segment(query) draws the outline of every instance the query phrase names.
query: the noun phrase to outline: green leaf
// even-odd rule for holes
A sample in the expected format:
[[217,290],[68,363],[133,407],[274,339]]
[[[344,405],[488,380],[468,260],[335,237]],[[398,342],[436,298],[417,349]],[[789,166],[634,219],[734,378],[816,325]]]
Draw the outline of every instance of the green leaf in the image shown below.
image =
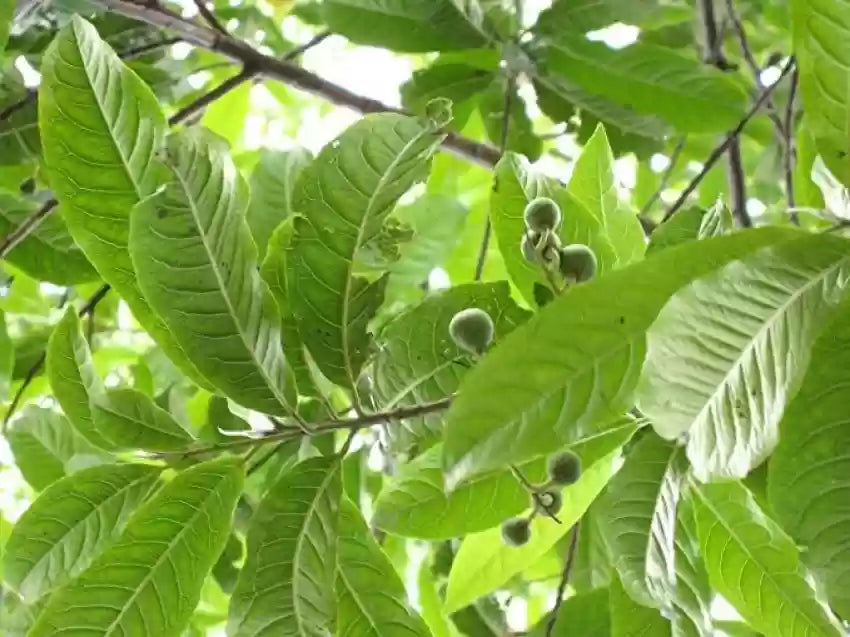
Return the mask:
[[602,525],[604,521],[601,515],[599,506],[600,498],[595,501],[582,518],[582,526],[570,579],[570,585],[577,594],[582,594],[610,584],[613,567],[610,553],[604,540]]
[[98,449],[92,446],[74,430],[64,416],[48,409],[29,406],[13,422],[6,436],[18,467],[27,482],[36,490],[42,490],[52,483],[70,473],[78,462],[99,462],[101,457]]
[[615,576],[609,589],[609,602],[611,629],[611,637],[672,637],[672,626],[656,609],[643,606],[637,603],[630,597],[623,586]]
[[647,358],[641,381],[639,404],[659,434],[671,440],[687,432],[687,453],[696,476],[702,481],[743,477],[770,455],[778,439],[778,423],[787,398],[796,391],[820,325],[844,289],[850,269],[850,242],[826,235],[814,235],[762,249],[689,284],[671,298],[649,331]]
[[354,272],[354,261],[359,251],[380,233],[384,222],[399,198],[414,184],[426,177],[431,157],[443,137],[439,130],[447,113],[437,113],[438,119],[422,120],[395,114],[370,115],[363,118],[322,150],[314,162],[303,171],[296,187],[293,205],[299,216],[295,217],[295,232],[287,258],[289,301],[304,343],[321,371],[332,381],[352,388],[368,352],[367,324],[382,301],[386,277],[371,283]]
[[349,499],[343,499],[339,514],[338,562],[337,569],[337,633],[353,637],[431,637],[431,633],[419,615],[408,606],[404,585],[389,559],[376,542],[357,507]]
[[[503,470],[479,476],[448,493],[444,490],[444,477],[441,465],[442,445],[436,445],[400,468],[399,474],[383,488],[376,502],[372,524],[386,531],[399,535],[433,540],[463,536],[468,533],[483,531],[524,510],[529,506],[529,493],[510,470]],[[636,429],[632,419],[624,418],[601,426],[584,440],[578,441],[569,448],[579,455],[584,466],[589,466],[618,448],[628,440]],[[543,483],[546,478],[545,459],[540,458],[519,466],[525,477],[533,483]]]
[[421,115],[427,114],[427,103],[436,98],[451,99],[453,111],[453,125],[459,128],[463,126],[477,103],[480,94],[492,84],[497,66],[490,68],[480,68],[462,63],[449,63],[438,58],[437,62],[425,68],[414,71],[410,80],[401,86],[400,90],[403,105],[409,110]]
[[160,473],[160,468],[139,464],[103,465],[89,468],[56,481],[48,487],[19,519],[6,546],[4,561],[5,581],[18,592],[27,603],[34,602],[52,590],[79,576],[101,552],[114,542],[122,532],[131,514],[150,492]]
[[791,7],[795,58],[799,74],[800,87],[806,111],[805,125],[815,141],[818,150],[826,165],[837,179],[846,185],[850,185],[850,162],[848,158],[850,131],[850,116],[848,112],[848,96],[850,92],[850,81],[845,70],[850,63],[850,50],[846,45],[847,34],[850,23],[850,7],[840,0],[792,0]]
[[526,261],[521,250],[521,242],[526,230],[523,218],[523,213],[527,203],[539,196],[548,196],[559,204],[562,214],[562,222],[558,233],[562,244],[582,243],[590,246],[597,256],[601,273],[611,269],[617,260],[612,244],[606,237],[601,223],[586,207],[554,180],[533,172],[524,158],[508,152],[500,161],[496,168],[490,202],[493,231],[512,282],[530,305],[536,305],[534,290],[535,283],[548,286],[548,282],[540,265]]
[[[38,112],[35,100],[30,99],[27,103],[18,108],[5,119],[0,121],[0,166],[10,166],[32,161],[38,161],[41,155],[42,148],[38,122]],[[7,108],[25,98],[26,94],[23,88],[18,92],[9,93],[7,99],[3,100],[0,110]]]
[[422,617],[434,637],[455,637],[459,633],[445,612],[438,592],[430,558],[422,561],[417,578],[418,600],[422,610]]
[[58,34],[45,54],[41,68],[42,80],[39,91],[39,120],[50,182],[60,203],[60,210],[75,241],[101,275],[127,303],[135,317],[182,370],[197,380],[199,376],[166,327],[145,300],[136,280],[128,249],[129,212],[139,201],[153,193],[159,182],[153,154],[161,146],[166,124],[155,97],[148,87],[123,64],[90,24],[76,15]]
[[154,452],[163,452],[179,450],[188,446],[193,440],[192,435],[187,431],[166,411],[158,406],[149,396],[132,389],[124,388],[109,390],[104,394],[93,399],[91,404],[92,416],[95,428],[118,449],[138,449]]
[[229,147],[235,148],[240,145],[244,131],[246,119],[250,113],[250,97],[252,82],[246,81],[213,101],[205,110],[200,122],[201,125],[227,141]]
[[627,2],[620,0],[555,0],[550,8],[541,13],[534,29],[540,32],[556,35],[568,29],[582,34],[606,27],[617,22],[639,26],[659,11],[659,0],[631,0]]
[[0,399],[5,401],[8,396],[11,383],[15,359],[14,345],[8,333],[6,323],[5,313],[0,309]]
[[674,621],[674,635],[713,635],[711,605],[714,595],[711,588],[707,571],[702,559],[693,503],[686,493],[679,503],[675,536],[675,560],[676,584],[673,600],[677,610]]
[[646,249],[646,242],[643,230],[636,214],[627,209],[624,203],[619,201],[614,179],[614,160],[604,127],[600,124],[593,135],[584,146],[580,155],[574,164],[571,178],[567,190],[593,214],[601,224],[616,253],[618,265],[622,266],[641,259]]
[[119,540],[102,554],[81,576],[52,596],[28,637],[47,637],[81,632],[106,636],[129,635],[156,635],[164,637],[176,637],[181,634],[199,600],[203,583],[225,545],[230,531],[232,515],[242,488],[243,470],[241,458],[223,457],[200,464],[183,471],[133,514]]
[[223,140],[197,127],[168,138],[162,167],[169,175],[166,189],[135,208],[131,215],[130,249],[140,285],[152,307],[161,315],[177,340],[197,369],[228,397],[245,406],[265,413],[288,414],[295,401],[295,388],[280,345],[280,314],[269,290],[258,271],[257,252],[243,213],[248,203],[248,187],[231,160]]
[[7,1],[0,6],[0,54],[2,54],[6,46],[13,20],[16,4],[15,2]]
[[531,540],[521,547],[510,547],[504,543],[499,526],[482,532],[467,535],[462,541],[451,568],[446,595],[446,608],[449,613],[458,610],[501,587],[552,548],[558,540],[568,533],[573,525],[578,521],[611,477],[617,452],[604,457],[585,469],[577,482],[563,489],[563,506],[558,515],[561,525],[546,516],[536,516],[531,525]]
[[251,201],[246,214],[248,225],[259,252],[260,261],[264,258],[268,244],[273,232],[283,220],[293,215],[292,200],[296,181],[301,172],[311,161],[311,154],[306,150],[297,148],[289,151],[281,151],[263,150],[250,178]]
[[[454,392],[468,369],[468,356],[454,343],[449,334],[449,323],[457,312],[470,307],[477,307],[488,313],[494,321],[496,343],[528,318],[528,313],[520,309],[510,296],[509,286],[504,282],[461,285],[430,296],[417,306],[398,316],[383,328],[377,337],[379,349],[374,361],[374,393],[384,410],[438,400]],[[414,446],[427,447],[441,437],[444,414],[439,413],[407,420],[390,429],[390,439],[394,448],[405,451]]]
[[661,224],[652,232],[647,250],[647,255],[690,241],[697,239],[706,211],[695,206],[681,210],[669,219]]
[[[534,134],[533,124],[528,114],[525,102],[514,86],[511,93],[510,114],[510,121],[508,125],[506,149],[522,154],[532,161],[539,159],[543,148],[543,140]],[[502,132],[505,115],[505,105],[506,79],[498,76],[480,96],[478,106],[488,137],[493,144],[501,145]]]
[[[671,294],[682,285],[760,247],[798,233],[771,228],[703,241],[696,252],[691,244],[675,247],[624,269],[613,271],[591,282],[574,286],[513,332],[498,347],[487,354],[464,379],[447,415],[443,463],[450,488],[473,476],[516,462],[521,462],[582,437],[584,430],[598,422],[617,417],[631,407],[645,350],[645,333]],[[517,374],[517,370],[530,370],[525,374]]]
[[727,599],[756,631],[771,635],[840,635],[844,633],[825,608],[816,600],[814,591],[809,587],[799,560],[799,554],[791,539],[756,504],[751,494],[739,483],[692,485],[699,534],[703,555],[713,587]]
[[322,4],[322,14],[325,22],[331,30],[358,44],[378,46],[401,52],[420,52],[475,48],[486,44],[489,39],[483,29],[483,14],[477,0],[326,0]]
[[46,368],[53,394],[74,427],[83,437],[96,446],[109,450],[115,447],[113,441],[106,437],[93,422],[90,402],[104,393],[105,389],[93,365],[90,348],[83,334],[77,313],[73,307],[69,307],[51,335],[47,348]]
[[4,637],[26,637],[38,614],[43,606],[43,603],[27,605],[11,590],[4,590],[0,599],[0,629]]
[[621,582],[631,597],[646,606],[660,608],[670,603],[671,592],[675,587],[675,529],[680,491],[686,468],[683,457],[673,442],[665,441],[649,430],[630,451],[623,466],[613,478],[600,501],[599,510],[604,519],[601,526]]
[[283,637],[291,635],[301,637],[326,634],[335,617],[334,600],[334,582],[336,563],[337,521],[341,489],[338,458],[325,456],[309,459],[297,465],[282,477],[270,488],[253,517],[246,541],[246,559],[233,593],[229,611],[228,634],[232,637]]
[[[49,215],[15,247],[11,251],[5,258],[11,263],[34,278],[58,285],[70,285],[97,280],[98,275],[81,251],[74,243],[63,220],[55,213]],[[35,203],[0,193],[0,236],[7,236],[39,211],[39,207]]]
[[[571,596],[562,603],[551,635],[591,637],[610,637],[609,598],[609,588],[599,588],[591,592]],[[547,637],[549,617],[548,615],[529,633],[528,637]]]
[[846,418],[847,381],[850,376],[850,335],[845,304],[835,320],[824,329],[813,350],[811,363],[799,392],[786,410],[780,425],[779,444],[769,462],[768,495],[771,508],[778,520],[798,545],[805,547],[802,558],[822,582],[831,605],[840,616],[847,617],[850,612],[850,545],[846,542],[850,532],[850,520],[845,513],[850,491],[850,475],[847,470],[850,459],[850,431],[845,424]]
[[591,42],[584,35],[564,31],[545,43],[542,64],[549,74],[568,78],[569,83],[593,95],[608,99],[638,114],[656,116],[683,133],[721,133],[733,128],[744,114],[748,98],[742,85],[720,71],[710,67],[695,58],[686,57],[671,49],[639,42],[625,48],[615,50],[600,42]]

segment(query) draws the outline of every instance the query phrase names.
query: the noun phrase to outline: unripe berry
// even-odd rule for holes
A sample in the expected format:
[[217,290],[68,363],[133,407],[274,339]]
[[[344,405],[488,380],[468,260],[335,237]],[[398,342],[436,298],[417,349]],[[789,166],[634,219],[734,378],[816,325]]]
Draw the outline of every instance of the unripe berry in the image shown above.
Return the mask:
[[525,544],[529,541],[531,534],[530,521],[525,518],[514,518],[503,523],[501,527],[502,540],[509,546],[517,547]]
[[538,510],[545,515],[557,515],[563,506],[563,498],[560,490],[555,488],[551,488],[539,492],[537,496],[538,506]]
[[579,478],[581,474],[581,462],[579,457],[575,454],[569,451],[565,451],[550,458],[548,462],[548,474],[551,482],[557,485],[566,486],[575,483]]
[[537,233],[527,233],[523,235],[521,242],[521,249],[523,256],[528,262],[535,263],[537,260],[537,256],[535,248],[535,243],[541,236]]
[[494,335],[494,324],[488,313],[478,308],[467,308],[454,315],[449,324],[449,334],[458,347],[475,354],[482,354],[492,342]]
[[546,197],[538,197],[527,204],[524,213],[524,219],[526,227],[530,230],[538,232],[555,231],[559,226],[561,222],[561,212],[559,207],[556,202]]
[[580,283],[590,280],[595,276],[597,269],[597,259],[595,254],[592,249],[585,245],[581,244],[571,244],[561,249],[560,254],[560,272],[569,283]]

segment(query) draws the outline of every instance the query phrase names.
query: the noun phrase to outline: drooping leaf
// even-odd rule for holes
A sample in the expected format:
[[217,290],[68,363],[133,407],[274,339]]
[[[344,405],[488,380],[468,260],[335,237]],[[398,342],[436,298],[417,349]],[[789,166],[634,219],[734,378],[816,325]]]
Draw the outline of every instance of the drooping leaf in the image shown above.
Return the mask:
[[[529,506],[529,493],[510,470],[503,470],[480,476],[449,493],[444,490],[444,478],[441,465],[442,447],[437,445],[403,466],[398,474],[381,492],[376,502],[372,524],[391,533],[430,540],[457,537],[491,528],[513,515],[518,515]],[[589,466],[618,448],[630,438],[635,429],[634,421],[624,418],[601,426],[584,440],[577,441],[571,448],[581,458],[583,466]],[[543,483],[546,478],[545,459],[539,458],[519,466],[525,477],[533,483]]]
[[[571,596],[562,603],[551,635],[580,635],[584,637],[610,637],[611,633],[609,607],[609,591],[606,586],[587,593]],[[546,615],[541,621],[529,634],[528,637],[546,637],[550,617]]]
[[11,383],[15,360],[14,345],[8,333],[4,311],[0,310],[0,399],[5,400],[8,396]]
[[731,482],[721,484],[691,485],[702,552],[712,585],[730,602],[751,626],[760,632],[772,635],[841,635],[842,631],[829,613],[815,598],[815,593],[806,581],[799,554],[791,539],[758,507],[749,491],[739,483]]
[[29,406],[12,424],[6,436],[17,466],[28,483],[37,490],[42,490],[52,483],[70,473],[79,464],[100,462],[102,458],[99,450],[91,445],[73,429],[67,419],[59,413],[42,407]]
[[846,418],[847,380],[850,375],[850,331],[847,324],[845,303],[842,313],[826,327],[816,343],[809,368],[799,392],[786,410],[780,425],[779,443],[769,465],[768,492],[770,505],[778,520],[799,546],[806,547],[801,558],[822,582],[832,606],[840,616],[847,617],[850,612],[850,546],[847,541],[850,531],[850,518],[847,514],[850,503],[850,475],[847,470],[850,453],[850,432],[845,423]]
[[160,474],[158,467],[136,464],[104,465],[89,468],[56,481],[45,490],[17,522],[5,550],[4,561],[5,581],[18,592],[27,603],[35,602],[47,593],[80,575],[103,550],[113,543],[123,531],[130,516],[148,494]]
[[672,637],[672,624],[661,615],[657,609],[640,605],[631,598],[616,576],[615,576],[609,589],[609,600],[611,637]]
[[809,351],[821,323],[843,291],[850,273],[850,242],[819,234],[762,249],[689,284],[671,298],[648,333],[648,354],[641,381],[639,401],[642,411],[650,417],[657,432],[671,440],[687,432],[687,455],[699,480],[726,479],[744,476],[771,453],[778,439],[778,423],[789,395],[795,392],[809,357]]
[[584,146],[573,167],[573,171],[567,190],[593,214],[601,224],[605,234],[615,250],[619,267],[642,258],[646,248],[646,243],[643,231],[637,215],[627,209],[625,204],[619,200],[614,181],[614,160],[604,127],[600,124],[593,135]]
[[563,506],[558,515],[561,525],[546,516],[536,516],[531,525],[531,538],[527,544],[519,547],[511,547],[504,544],[499,527],[468,535],[464,538],[452,564],[446,595],[446,607],[448,612],[456,611],[501,587],[513,576],[523,570],[553,547],[557,541],[568,533],[573,525],[577,522],[611,477],[615,452],[604,457],[585,469],[577,482],[563,489]]
[[232,637],[282,637],[291,635],[301,637],[325,634],[335,619],[334,598],[334,582],[336,563],[337,521],[341,487],[337,458],[324,456],[304,461],[282,476],[269,490],[252,519],[246,542],[246,559],[233,593],[229,611],[228,634]]
[[[36,279],[60,285],[70,285],[92,281],[98,278],[97,273],[70,237],[65,222],[54,212],[48,216],[15,247],[5,257],[9,262]],[[40,207],[31,202],[0,193],[0,236],[7,236],[38,212]]]
[[524,209],[531,200],[541,196],[551,197],[559,206],[562,214],[562,221],[558,234],[563,245],[578,243],[590,246],[596,253],[601,273],[614,267],[617,258],[612,245],[605,235],[602,223],[580,202],[554,180],[533,172],[523,158],[508,152],[497,165],[490,203],[493,229],[500,251],[513,284],[517,287],[529,304],[536,305],[534,294],[534,284],[538,283],[548,288],[549,284],[540,264],[527,262],[521,251],[521,242],[526,230],[523,218]]
[[196,465],[180,473],[134,513],[117,542],[108,549],[78,578],[52,596],[30,632],[30,637],[50,637],[78,632],[83,625],[87,633],[107,636],[128,635],[159,635],[163,637],[176,637],[181,634],[199,600],[203,583],[225,545],[230,531],[231,518],[244,481],[241,459],[223,457]]
[[293,200],[293,208],[297,213],[294,235],[287,258],[289,301],[304,342],[319,368],[329,379],[342,386],[352,387],[367,355],[367,324],[383,300],[386,277],[370,282],[355,273],[354,264],[358,252],[381,232],[385,220],[400,197],[415,183],[426,176],[432,154],[443,137],[439,130],[448,120],[448,113],[441,110],[428,120],[392,114],[371,115],[363,118],[322,150],[314,162],[301,173]]
[[[499,341],[529,316],[511,299],[509,287],[506,282],[461,285],[433,295],[387,324],[378,335],[379,351],[374,361],[374,390],[380,404],[386,409],[438,400],[455,392],[461,379],[468,369],[468,358],[449,336],[449,323],[456,313],[471,307],[482,309],[490,315],[495,325],[495,341]],[[413,446],[426,447],[438,440],[441,434],[445,415],[441,412],[407,420],[391,428],[390,435],[393,447],[406,451]]]
[[488,38],[483,29],[483,15],[478,0],[326,0],[322,5],[322,17],[331,30],[343,35],[355,43],[382,47],[401,52],[420,52],[475,48],[487,44]]
[[337,632],[352,637],[432,637],[421,617],[407,605],[404,585],[389,559],[376,542],[356,506],[349,499],[342,499],[339,515],[338,562],[337,569]]
[[295,401],[295,388],[280,345],[280,314],[270,291],[258,272],[257,252],[243,213],[248,203],[248,187],[231,160],[223,141],[202,129],[193,129],[170,136],[161,168],[169,175],[166,189],[133,209],[131,217],[130,249],[140,285],[152,307],[161,315],[197,369],[228,397],[245,406],[268,413],[288,414]]
[[77,313],[73,307],[69,307],[51,335],[48,343],[46,363],[47,374],[54,395],[73,426],[82,436],[98,447],[109,450],[114,449],[114,443],[96,427],[92,418],[90,401],[102,395],[105,390],[92,362],[91,351],[82,331]]
[[685,472],[684,459],[674,443],[662,439],[652,432],[647,432],[627,455],[624,465],[613,478],[599,504],[603,521],[601,526],[621,582],[631,597],[646,606],[659,608],[670,603],[675,583],[675,534],[678,501]]
[[583,437],[583,430],[598,422],[617,417],[631,407],[645,350],[645,333],[672,292],[693,279],[758,248],[797,234],[773,228],[738,234],[702,242],[697,253],[689,243],[666,250],[646,260],[572,288],[516,330],[466,374],[447,417],[443,460],[448,484],[452,488],[467,479],[514,462],[521,462]]
[[251,200],[246,215],[251,234],[257,246],[260,260],[266,255],[266,249],[273,232],[283,220],[293,215],[292,198],[297,178],[311,160],[311,153],[301,148],[288,151],[277,151],[265,150],[261,152],[259,160],[252,173],[250,180]]
[[155,452],[175,451],[187,447],[193,440],[193,436],[165,410],[159,407],[151,398],[140,392],[129,388],[108,390],[91,401],[91,410],[94,428],[118,449],[138,449]]
[[141,79],[126,67],[90,24],[77,15],[59,33],[45,54],[41,68],[42,78],[38,98],[39,121],[51,185],[61,206],[60,211],[75,241],[98,272],[127,303],[136,318],[182,370],[198,381],[203,382],[165,325],[156,315],[145,300],[136,280],[128,249],[130,210],[142,199],[152,194],[159,184],[154,154],[161,144],[165,128],[165,121],[154,95]]
[[850,170],[848,132],[848,96],[850,92],[850,83],[845,70],[850,61],[850,50],[844,45],[850,25],[850,8],[840,0],[792,0],[791,9],[795,57],[799,74],[799,81],[806,114],[805,125],[813,137],[821,157],[834,176],[845,185],[850,185]]
[[743,116],[747,101],[746,93],[738,82],[696,59],[686,57],[671,49],[639,42],[616,51],[599,42],[591,42],[584,35],[564,31],[547,40],[544,48],[542,66],[550,75],[567,77],[568,82],[593,95],[608,99],[638,114],[658,117],[683,133],[720,133],[734,127]]

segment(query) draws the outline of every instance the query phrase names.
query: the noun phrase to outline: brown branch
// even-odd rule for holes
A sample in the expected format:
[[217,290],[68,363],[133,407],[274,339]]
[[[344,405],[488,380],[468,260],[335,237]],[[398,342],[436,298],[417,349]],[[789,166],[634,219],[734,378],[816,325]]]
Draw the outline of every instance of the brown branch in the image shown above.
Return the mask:
[[210,27],[223,34],[228,35],[227,31],[219,21],[214,14],[206,5],[204,0],[193,0],[194,3],[200,14]]
[[790,80],[791,84],[786,108],[783,132],[785,143],[784,165],[786,197],[790,212],[790,220],[795,225],[799,225],[799,217],[796,211],[796,201],[794,185],[794,170],[796,159],[796,148],[794,136],[794,116],[795,102],[799,80],[799,72],[795,67]]
[[575,560],[580,531],[580,519],[573,525],[570,541],[564,566],[559,583],[556,595],[556,600],[547,623],[545,637],[552,637],[553,633],[558,617]]
[[730,189],[732,214],[742,227],[752,227],[752,221],[746,209],[746,185],[741,153],[740,140],[737,136],[731,140],[727,150],[728,160],[728,178]]
[[158,50],[181,42],[180,37],[171,37],[159,41],[150,43],[126,50],[118,53],[118,55],[123,61],[132,60]]
[[[189,23],[155,8],[130,3],[123,0],[94,0],[97,4],[116,13],[162,28],[174,30],[181,39],[189,43],[214,51],[239,62],[244,66],[255,69],[264,76],[280,81],[300,90],[316,95],[334,104],[364,113],[393,112],[407,114],[403,110],[389,106],[379,101],[355,93],[328,81],[290,62],[260,53],[249,44],[201,25]],[[495,148],[450,132],[442,144],[446,149],[475,162],[491,167],[499,160],[499,151]]]
[[783,68],[777,81],[763,90],[757,99],[736,127],[728,133],[718,146],[714,148],[707,158],[701,170],[686,187],[675,202],[667,211],[663,219],[665,221],[675,214],[684,204],[690,195],[698,186],[728,148],[732,141],[737,138],[752,118],[756,115],[784,77],[788,75],[795,65],[792,57]]
[[202,95],[170,117],[168,121],[169,125],[173,126],[187,120],[216,100],[230,92],[254,76],[256,72],[252,69],[245,67],[237,74],[225,80],[220,84],[206,93]]

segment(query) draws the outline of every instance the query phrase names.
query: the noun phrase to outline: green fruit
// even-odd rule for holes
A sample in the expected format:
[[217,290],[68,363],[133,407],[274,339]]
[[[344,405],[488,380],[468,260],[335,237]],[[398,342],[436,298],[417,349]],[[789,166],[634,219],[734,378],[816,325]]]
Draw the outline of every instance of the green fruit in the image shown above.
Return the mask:
[[524,258],[531,263],[536,263],[537,257],[535,245],[540,236],[538,233],[527,233],[523,235],[521,243],[521,250]]
[[597,268],[597,259],[595,254],[592,249],[585,245],[581,244],[571,244],[561,249],[560,254],[560,271],[567,281],[571,283],[580,283],[590,280],[595,276]]
[[530,523],[528,519],[524,518],[514,518],[502,524],[501,528],[501,532],[503,540],[507,545],[517,547],[525,544],[529,541],[531,534]]
[[538,232],[553,231],[557,229],[561,222],[561,212],[557,203],[550,199],[545,197],[539,197],[529,202],[524,211],[524,219],[526,227],[530,230]]
[[488,313],[478,308],[467,308],[454,315],[449,324],[449,334],[458,347],[475,354],[482,354],[492,342],[494,335],[494,324]]
[[564,486],[570,485],[576,482],[579,478],[581,474],[581,462],[579,456],[569,451],[567,451],[551,457],[548,463],[548,474],[552,483]]
[[560,490],[552,488],[540,491],[537,496],[537,503],[539,512],[545,515],[557,515],[563,506],[563,498]]

